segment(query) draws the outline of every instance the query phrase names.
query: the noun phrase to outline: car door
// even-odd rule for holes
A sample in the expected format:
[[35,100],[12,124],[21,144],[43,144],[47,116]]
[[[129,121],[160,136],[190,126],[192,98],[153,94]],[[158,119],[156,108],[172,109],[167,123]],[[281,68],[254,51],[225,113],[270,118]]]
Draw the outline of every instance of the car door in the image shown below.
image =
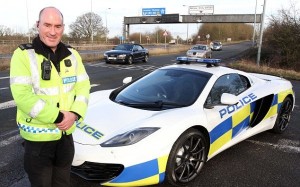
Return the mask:
[[142,51],[143,53],[141,46],[138,45],[134,45],[133,49],[134,59],[137,60],[141,60],[143,57]]
[[[239,136],[243,136],[250,124],[252,111],[254,106],[252,106],[254,102],[251,102],[256,98],[254,94],[249,91],[250,83],[247,77],[235,73],[224,75],[218,78],[211,90],[205,102],[204,111],[207,117],[209,128],[211,147],[209,154],[210,155],[217,151],[230,141]],[[234,105],[225,105],[221,103],[221,97],[223,93],[228,93],[237,96],[239,102]]]

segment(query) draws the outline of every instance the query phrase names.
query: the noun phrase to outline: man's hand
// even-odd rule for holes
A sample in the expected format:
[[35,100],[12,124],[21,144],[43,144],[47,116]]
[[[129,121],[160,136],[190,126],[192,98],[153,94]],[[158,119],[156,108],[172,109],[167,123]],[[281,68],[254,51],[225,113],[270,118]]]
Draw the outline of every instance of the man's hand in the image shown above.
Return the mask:
[[77,119],[77,117],[74,113],[67,111],[61,111],[64,115],[63,120],[59,123],[56,124],[56,125],[60,130],[65,131],[72,127],[72,126]]

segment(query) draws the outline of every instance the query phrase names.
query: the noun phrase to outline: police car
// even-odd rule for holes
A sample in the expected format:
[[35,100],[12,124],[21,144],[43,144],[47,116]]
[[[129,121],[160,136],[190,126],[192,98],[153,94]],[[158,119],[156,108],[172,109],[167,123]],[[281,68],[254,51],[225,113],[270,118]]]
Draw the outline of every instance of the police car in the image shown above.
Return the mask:
[[84,121],[77,123],[77,129],[73,135],[75,143],[75,154],[72,166],[72,172],[87,180],[96,181],[105,186],[140,186],[166,183],[176,186],[183,186],[194,180],[200,173],[206,162],[219,153],[240,142],[256,134],[269,130],[275,133],[282,133],[287,129],[289,121],[295,102],[295,97],[292,85],[289,81],[282,78],[263,74],[248,73],[220,66],[220,59],[207,59],[183,57],[177,57],[178,63],[160,68],[139,79],[132,81],[130,77],[124,79],[124,85],[116,89],[100,91],[91,93],[87,115]]

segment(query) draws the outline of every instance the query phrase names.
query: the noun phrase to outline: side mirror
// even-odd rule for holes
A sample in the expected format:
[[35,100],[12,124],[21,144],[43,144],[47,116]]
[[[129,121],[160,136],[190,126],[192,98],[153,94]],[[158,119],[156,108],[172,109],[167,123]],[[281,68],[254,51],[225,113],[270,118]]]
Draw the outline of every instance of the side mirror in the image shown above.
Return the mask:
[[221,97],[221,103],[227,105],[234,105],[238,103],[239,102],[238,97],[232,94],[227,93],[223,93]]
[[127,84],[131,82],[132,81],[132,77],[127,77],[123,79],[123,84]]

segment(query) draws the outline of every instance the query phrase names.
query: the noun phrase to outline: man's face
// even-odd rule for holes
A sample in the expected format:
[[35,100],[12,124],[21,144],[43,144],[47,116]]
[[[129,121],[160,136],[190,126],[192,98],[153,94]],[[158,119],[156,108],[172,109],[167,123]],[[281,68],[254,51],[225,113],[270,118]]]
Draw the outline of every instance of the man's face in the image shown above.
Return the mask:
[[40,19],[37,23],[38,30],[39,32],[39,36],[42,42],[52,49],[54,51],[56,50],[57,46],[61,40],[63,34],[64,28],[63,19],[61,14],[57,9],[53,8],[47,8],[40,14]]

